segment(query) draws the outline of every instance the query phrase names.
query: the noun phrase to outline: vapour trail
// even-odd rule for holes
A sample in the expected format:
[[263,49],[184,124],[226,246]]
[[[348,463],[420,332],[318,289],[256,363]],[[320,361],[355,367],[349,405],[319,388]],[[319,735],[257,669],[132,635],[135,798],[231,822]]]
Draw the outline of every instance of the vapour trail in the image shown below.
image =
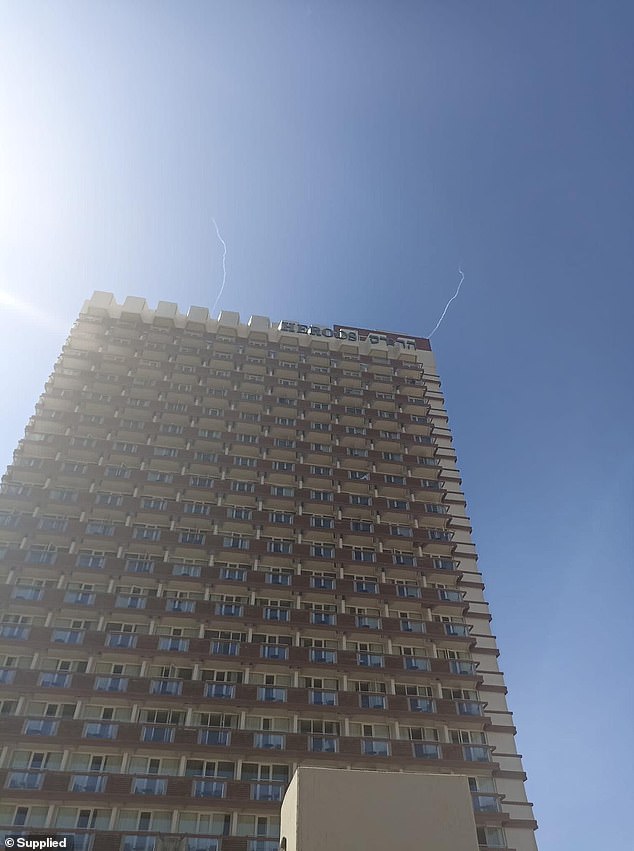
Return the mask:
[[211,310],[212,317],[214,316],[216,307],[222,295],[226,281],[226,262],[227,246],[220,233],[215,218],[211,218],[214,225],[218,239],[223,246],[222,265],[223,274],[221,287]]
[[429,340],[432,336],[438,329],[442,322],[445,316],[452,301],[458,297],[462,284],[464,280],[464,274],[461,268],[459,266],[458,270],[461,277],[459,284],[455,293],[452,297],[447,303],[441,316],[436,325],[431,333],[426,336]]

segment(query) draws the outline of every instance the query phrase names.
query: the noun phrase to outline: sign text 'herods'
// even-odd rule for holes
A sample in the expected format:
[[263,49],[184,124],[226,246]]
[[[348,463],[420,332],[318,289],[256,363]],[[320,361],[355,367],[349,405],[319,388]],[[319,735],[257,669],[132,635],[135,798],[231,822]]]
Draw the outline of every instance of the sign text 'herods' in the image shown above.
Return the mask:
[[366,341],[373,345],[385,344],[389,346],[396,346],[408,349],[429,349],[429,342],[424,338],[402,336],[394,333],[335,325],[331,328],[327,326],[309,325],[284,320],[279,323],[279,331],[310,335],[314,337],[332,338],[352,342],[362,342]]

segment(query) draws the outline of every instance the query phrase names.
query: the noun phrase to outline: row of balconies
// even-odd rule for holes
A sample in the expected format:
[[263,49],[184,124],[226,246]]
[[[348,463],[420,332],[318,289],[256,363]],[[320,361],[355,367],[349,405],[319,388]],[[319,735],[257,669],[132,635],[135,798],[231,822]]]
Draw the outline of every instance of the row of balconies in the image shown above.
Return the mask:
[[[220,587],[228,587],[232,594],[238,593],[253,604],[258,593],[283,595],[290,611],[303,611],[302,606],[312,599],[321,604],[326,600],[336,606],[336,613],[343,617],[342,607],[348,598],[362,595],[366,603],[368,595],[379,596],[380,600],[372,601],[385,607],[383,614],[387,616],[389,607],[402,600],[402,605],[415,606],[418,610],[442,608],[456,614],[464,614],[468,608],[460,588],[430,588],[419,585],[414,578],[398,582],[381,581],[386,577],[358,580],[347,578],[311,576],[306,574],[249,570],[245,567],[214,567],[205,569],[204,585],[200,582],[196,591],[188,591],[190,598],[179,596],[181,585],[169,582],[157,593],[157,579],[153,576],[149,583],[142,578],[127,579],[140,587],[136,597],[130,597],[131,603],[113,579],[109,589],[103,581],[101,586],[92,584],[93,591],[75,591],[67,579],[62,586],[50,577],[49,571],[26,576],[21,571],[10,585],[0,585],[0,605],[4,602],[14,610],[20,605],[42,603],[43,607],[55,611],[66,606],[94,606],[98,611],[117,607],[143,609],[149,612],[178,611],[178,605],[196,604],[195,610],[200,615],[211,605],[215,605],[214,596]],[[122,579],[120,572],[116,578]]]
[[[27,538],[27,529],[14,530],[13,540],[21,539],[20,549],[26,550],[25,563],[51,563],[55,560],[43,555],[39,545],[62,539],[68,547],[71,542],[80,547],[93,546],[124,547],[133,541],[159,543],[170,549],[192,547],[218,553],[228,550],[249,551],[255,555],[276,554],[302,559],[313,558],[344,562],[389,565],[400,563],[415,567],[417,556],[421,558],[426,547],[438,545],[442,551],[453,542],[453,532],[442,528],[402,526],[413,535],[399,534],[388,529],[382,536],[379,531],[372,536],[350,533],[344,536],[321,530],[313,531],[308,523],[299,525],[296,536],[294,528],[281,528],[271,524],[264,527],[254,527],[253,523],[236,521],[212,526],[189,525],[187,515],[178,519],[182,525],[176,526],[176,520],[169,525],[140,523],[129,524],[115,523],[108,520],[69,520],[67,533],[62,535],[32,528]],[[392,549],[404,557],[395,558]],[[307,534],[301,535],[302,525]]]
[[[9,467],[9,473],[19,476],[24,482],[42,483],[51,478],[57,483],[72,483],[101,475],[108,476],[107,467],[117,466],[129,471],[127,478],[156,465],[175,473],[187,472],[219,476],[235,469],[250,471],[253,476],[265,477],[272,482],[295,484],[301,480],[304,487],[332,489],[336,486],[355,489],[355,485],[364,485],[363,492],[373,488],[408,487],[420,487],[421,476],[431,481],[437,480],[439,465],[437,458],[422,456],[410,459],[409,465],[384,463],[352,467],[340,467],[333,463],[321,464],[274,459],[249,453],[245,454],[241,446],[232,454],[149,446],[135,456],[125,455],[111,450],[106,456],[96,456],[94,461],[60,461],[36,457],[19,459]],[[156,454],[155,449],[169,450],[169,455]]]
[[328,506],[318,514],[296,513],[264,508],[260,500],[255,506],[237,506],[190,500],[176,500],[172,497],[128,497],[117,494],[86,495],[93,503],[82,510],[81,518],[71,515],[0,511],[0,527],[3,535],[13,531],[12,540],[47,538],[49,542],[74,540],[93,536],[97,529],[102,530],[97,537],[119,537],[122,529],[138,529],[155,525],[162,530],[187,534],[194,527],[196,535],[243,533],[256,539],[302,538],[303,542],[339,542],[341,546],[372,546],[381,552],[382,546],[411,548],[426,545],[430,539],[444,541],[452,536],[437,534],[452,524],[452,517],[441,503],[430,502],[416,505],[421,511],[415,519],[396,523],[386,522],[381,514],[370,522],[328,513]]
[[[47,394],[60,384],[60,388],[81,392],[89,388],[93,391],[118,394],[124,391],[152,389],[155,399],[170,393],[178,394],[189,401],[194,397],[200,402],[211,404],[217,399],[224,399],[232,403],[256,403],[260,406],[269,404],[294,405],[301,401],[331,403],[332,409],[354,416],[365,416],[378,410],[394,411],[411,407],[422,412],[430,407],[430,401],[424,397],[425,387],[396,384],[390,386],[390,392],[371,389],[366,385],[356,388],[328,382],[323,384],[304,379],[281,382],[273,378],[263,377],[261,381],[251,380],[241,374],[225,379],[210,378],[208,371],[201,376],[178,376],[175,380],[163,375],[159,378],[140,378],[127,371],[117,374],[102,374],[94,370],[66,369],[65,373],[58,371],[44,387]],[[315,410],[326,410],[318,406]]]
[[[64,648],[82,648],[88,651],[114,651],[126,658],[156,654],[181,655],[191,658],[239,658],[245,662],[263,658],[273,663],[298,666],[310,665],[358,673],[360,669],[393,672],[409,672],[416,675],[423,673],[450,673],[449,660],[427,658],[424,646],[420,647],[420,656],[408,656],[373,653],[364,655],[352,650],[328,649],[268,644],[258,645],[229,640],[124,632],[102,632],[80,628],[35,626],[5,623],[0,628],[0,640],[10,653],[18,652],[21,643],[28,642],[29,652],[40,651],[43,647]],[[427,623],[429,630],[425,635],[459,647],[473,647],[476,641],[469,636],[469,627],[463,624]],[[217,633],[247,628],[245,622],[229,618],[219,618],[213,622]],[[258,624],[254,616],[252,626]]]
[[[470,763],[486,763],[492,768],[500,767],[492,762],[492,747],[488,745],[465,745],[444,743],[315,734],[263,732],[212,727],[189,727],[167,724],[132,724],[108,721],[86,721],[66,719],[27,719],[8,717],[4,723],[4,734],[13,742],[19,737],[48,746],[70,740],[77,745],[99,743],[99,747],[107,747],[109,742],[118,748],[142,745],[150,751],[155,748],[167,754],[183,750],[199,757],[207,754],[220,757],[230,749],[232,756],[242,753],[255,758],[278,753],[300,759],[309,754],[328,756],[339,755],[357,760],[382,758],[408,764],[420,759],[445,761],[444,767],[455,767],[465,772]],[[191,781],[183,779],[188,788]]]
[[[167,796],[172,800],[204,799],[223,802],[223,807],[240,808],[248,801],[271,805],[282,801],[287,784],[279,781],[243,781],[235,779],[145,775],[132,775],[125,773],[94,773],[84,774],[68,771],[0,771],[0,786],[4,788],[8,798],[12,798],[17,790],[30,793],[42,791],[48,799],[67,798],[76,802],[76,793],[82,796],[107,794],[110,800],[120,799],[127,801],[128,796],[160,797]],[[444,758],[442,748],[431,743],[421,743],[411,747],[410,758],[437,760]],[[500,798],[495,795],[485,796],[479,795],[474,802],[480,812],[500,812]],[[382,753],[372,753],[373,740],[363,738],[361,746],[362,756],[380,756]],[[312,737],[309,746],[310,751],[316,753],[329,753],[311,748],[320,737]],[[377,740],[375,746],[383,746]]]
[[[131,440],[129,430],[121,427],[121,419],[113,422],[116,430],[108,439],[94,439],[84,450],[58,435],[47,446],[31,441],[24,442],[14,457],[14,467],[41,467],[46,460],[60,460],[70,464],[69,456],[76,462],[85,462],[102,457],[121,456],[125,459],[150,459],[162,457],[156,450],[176,450],[179,454],[193,452],[214,454],[222,457],[239,454],[304,464],[325,465],[338,468],[353,464],[355,469],[362,468],[369,469],[384,467],[385,473],[421,465],[419,459],[433,457],[435,450],[435,439],[426,435],[407,435],[383,449],[346,446],[347,435],[339,442],[324,444],[305,438],[297,439],[280,438],[270,434],[257,435],[226,430],[213,432],[221,436],[213,439],[199,437],[196,428],[180,426],[183,430],[180,435],[162,433],[160,422],[149,422],[144,430],[144,441],[139,443],[139,435],[135,432]],[[382,439],[378,441],[384,447],[389,445]],[[83,452],[86,457],[76,457],[77,452]],[[121,431],[125,432],[125,439],[120,438]],[[313,456],[316,461],[308,462]]]
[[[220,498],[232,499],[229,504],[255,509],[259,500],[264,511],[286,508],[309,514],[329,514],[335,509],[346,511],[351,518],[359,516],[359,512],[373,520],[377,514],[406,519],[413,514],[420,519],[431,512],[425,507],[436,500],[437,489],[430,485],[434,468],[426,470],[427,479],[408,477],[403,485],[394,485],[383,482],[343,482],[333,486],[330,482],[319,482],[319,487],[310,487],[288,475],[283,483],[277,475],[275,480],[263,481],[257,470],[249,471],[237,467],[229,470],[230,478],[221,478],[219,474],[204,474],[187,471],[171,472],[106,465],[103,469],[103,478],[81,482],[82,488],[77,488],[77,481],[61,481],[58,475],[53,485],[50,477],[22,474],[19,481],[5,480],[0,488],[0,507],[7,512],[29,503],[47,505],[75,505],[85,510],[94,499],[90,494],[96,491],[131,496],[136,488],[143,488],[142,493],[170,498],[178,493],[183,501],[203,502],[212,495],[216,501]],[[128,510],[140,511],[138,502],[128,502]],[[439,513],[438,526],[444,525],[446,519]],[[338,489],[342,484],[345,490]]]
[[[376,722],[392,718],[404,723],[420,720],[420,713],[449,718],[451,723],[474,721],[485,722],[486,703],[475,699],[455,699],[385,694],[340,690],[315,690],[303,688],[171,678],[145,678],[120,675],[0,668],[0,686],[3,696],[14,695],[27,698],[34,695],[49,699],[83,699],[97,695],[156,702],[159,707],[179,707],[202,704],[220,712],[258,706],[261,710],[273,705],[290,711],[316,707],[325,719],[337,719],[342,715],[367,721],[369,711]],[[443,683],[468,680],[478,685],[473,669],[469,677],[462,674],[443,674]],[[427,672],[437,679],[439,671]],[[430,675],[428,681],[438,685]]]
[[[198,574],[174,573],[172,564],[135,557],[122,564],[120,559],[88,555],[77,565],[68,556],[56,566],[55,582],[51,582],[50,572],[46,567],[40,573],[36,567],[28,578],[47,582],[47,588],[33,588],[23,585],[0,585],[0,600],[11,598],[11,607],[29,602],[36,603],[43,599],[52,611],[63,605],[94,605],[98,608],[110,608],[114,600],[106,585],[90,585],[96,590],[82,598],[80,592],[50,585],[57,585],[58,576],[72,574],[72,567],[83,567],[91,572],[91,578],[103,582],[107,578],[123,580],[123,572],[137,574],[134,579],[126,577],[127,581],[144,584],[149,592],[154,591],[157,582],[169,583],[162,589],[162,596],[148,599],[157,599],[162,606],[173,592],[170,587],[174,576],[185,579],[192,578],[202,579],[211,594],[223,586],[240,595],[249,595],[253,592],[299,595],[288,599],[295,604],[312,599],[339,604],[357,596],[361,602],[388,607],[402,599],[404,605],[412,604],[426,608],[445,608],[456,613],[464,613],[467,607],[459,588],[430,588],[387,581],[387,577],[357,579],[337,576],[333,565],[333,574],[326,576],[314,576],[304,573],[269,572],[251,569],[246,565],[206,566]],[[437,559],[428,568],[444,576],[454,563],[447,560],[447,567],[443,568],[445,560]],[[152,585],[147,585],[143,578],[150,576]],[[25,575],[19,572],[16,579],[22,579]],[[94,570],[101,571],[96,577]]]
[[419,398],[427,391],[426,384],[418,379],[409,379],[397,376],[388,382],[359,373],[357,378],[343,375],[342,371],[333,369],[326,374],[315,373],[311,368],[280,370],[278,374],[261,371],[257,373],[246,364],[246,369],[216,368],[206,366],[194,367],[192,372],[183,372],[177,369],[167,370],[167,363],[160,367],[151,367],[138,361],[125,364],[118,370],[95,357],[89,365],[82,360],[66,356],[59,362],[56,370],[45,386],[47,392],[62,383],[78,389],[97,382],[109,384],[119,383],[123,387],[144,386],[150,386],[158,391],[168,391],[194,393],[200,388],[222,389],[232,393],[280,393],[292,396],[301,392],[314,395],[317,401],[320,396],[330,397],[333,393],[352,400],[357,399],[371,400],[387,405],[409,395]]
[[[447,630],[438,628],[438,622],[425,619],[423,607],[407,617],[356,615],[340,612],[329,612],[291,607],[297,601],[289,599],[278,601],[289,606],[258,605],[185,598],[178,596],[158,596],[125,593],[109,594],[51,588],[44,589],[31,586],[17,586],[11,596],[11,612],[29,613],[43,609],[62,613],[66,611],[76,616],[79,609],[85,615],[87,608],[95,612],[116,612],[122,615],[124,611],[143,612],[148,618],[163,613],[175,615],[196,615],[196,620],[238,618],[244,623],[258,623],[262,621],[287,624],[292,627],[315,626],[318,634],[324,629],[347,633],[359,630],[392,636],[404,633],[436,637],[440,635],[463,636],[469,633],[463,629]],[[460,616],[466,611],[466,604],[459,598],[453,603],[441,600],[435,594],[435,601],[428,604],[431,609],[440,608]],[[275,593],[277,589],[267,586],[261,589],[260,593]],[[414,601],[409,597],[406,604],[410,607],[412,602],[420,602],[425,608],[426,600]],[[3,599],[9,602],[5,589],[1,587]],[[328,600],[334,606],[337,598],[333,597]],[[458,627],[463,625],[457,622],[449,625]]]
[[[303,422],[328,424],[331,428],[322,429],[339,435],[344,434],[346,425],[377,431],[388,430],[390,425],[402,433],[405,425],[430,427],[430,419],[427,415],[428,407],[407,404],[408,410],[381,413],[373,408],[359,414],[346,413],[343,405],[333,404],[326,408],[311,407],[310,403],[290,399],[286,402],[270,398],[257,403],[235,400],[230,404],[228,399],[210,397],[204,401],[182,393],[180,399],[170,399],[170,394],[157,396],[153,391],[145,398],[137,393],[134,397],[121,396],[115,408],[112,400],[99,403],[86,400],[79,406],[68,400],[44,396],[36,406],[36,416],[45,421],[57,421],[77,424],[77,418],[85,409],[81,423],[94,427],[109,425],[116,428],[115,410],[123,417],[134,418],[137,410],[146,410],[156,416],[161,413],[186,415],[190,419],[197,419],[202,426],[206,420],[213,422],[249,422],[248,418],[239,418],[239,414],[252,413],[253,421],[273,426],[277,417]],[[90,405],[94,406],[95,414],[87,413]],[[339,422],[346,417],[350,422]],[[320,429],[309,429],[316,432]]]

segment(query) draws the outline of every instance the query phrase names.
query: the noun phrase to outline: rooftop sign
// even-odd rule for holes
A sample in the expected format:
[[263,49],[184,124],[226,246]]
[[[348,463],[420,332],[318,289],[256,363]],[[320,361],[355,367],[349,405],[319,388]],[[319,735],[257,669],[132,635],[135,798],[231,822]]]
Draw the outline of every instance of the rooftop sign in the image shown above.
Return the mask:
[[310,335],[310,336],[345,340],[356,343],[367,341],[374,346],[383,343],[389,346],[394,346],[406,349],[431,350],[430,344],[427,338],[405,336],[396,333],[345,326],[335,324],[332,328],[327,326],[309,325],[302,324],[291,321],[283,320],[279,325],[279,331]]

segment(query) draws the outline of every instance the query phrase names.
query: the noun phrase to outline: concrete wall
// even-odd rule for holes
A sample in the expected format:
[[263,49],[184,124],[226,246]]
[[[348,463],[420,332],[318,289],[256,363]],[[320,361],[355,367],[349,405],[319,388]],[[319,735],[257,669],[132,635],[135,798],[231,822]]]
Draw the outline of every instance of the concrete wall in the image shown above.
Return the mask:
[[467,779],[459,776],[299,767],[287,791],[281,809],[281,847],[289,851],[411,851],[479,851]]

